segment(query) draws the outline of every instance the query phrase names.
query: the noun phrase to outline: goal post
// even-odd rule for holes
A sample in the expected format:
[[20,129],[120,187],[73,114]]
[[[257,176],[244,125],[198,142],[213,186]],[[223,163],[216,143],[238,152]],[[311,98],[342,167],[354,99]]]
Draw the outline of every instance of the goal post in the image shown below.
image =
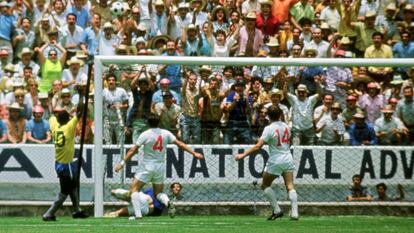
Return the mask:
[[94,61],[94,114],[95,126],[94,149],[93,155],[95,163],[94,170],[94,213],[95,217],[102,217],[104,212],[104,166],[102,162],[104,160],[103,147],[103,122],[102,118],[103,114],[103,105],[101,104],[103,100],[102,92],[103,88],[103,67],[112,64],[169,64],[192,65],[220,65],[224,66],[228,65],[235,66],[255,65],[268,66],[343,66],[347,67],[356,66],[373,66],[378,67],[382,66],[401,67],[414,67],[414,59],[359,59],[329,58],[319,59],[315,58],[311,59],[303,58],[260,58],[230,57],[182,57],[176,56],[172,57],[168,56],[95,56]]

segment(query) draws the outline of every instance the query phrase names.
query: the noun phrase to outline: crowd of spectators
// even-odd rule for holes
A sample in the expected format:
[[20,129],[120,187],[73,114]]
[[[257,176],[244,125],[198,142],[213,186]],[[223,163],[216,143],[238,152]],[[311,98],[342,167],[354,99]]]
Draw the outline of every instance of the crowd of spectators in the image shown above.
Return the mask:
[[[122,2],[103,0],[14,0],[0,2],[0,143],[48,143],[52,142],[48,120],[54,108],[60,107],[75,115],[80,92],[93,93],[93,83],[87,91],[86,80],[94,74],[94,55],[187,56],[231,57],[279,57],[289,59],[303,57],[308,59],[329,58],[414,58],[414,0],[406,0],[184,0],[129,0]],[[266,115],[267,107],[275,105],[283,110],[283,120],[292,127],[292,144],[300,145],[414,145],[414,106],[413,95],[414,67],[331,67],[272,66],[264,67],[252,65],[242,67],[224,66],[136,65],[112,65],[105,68],[103,96],[104,120],[104,140],[106,144],[131,143],[148,127],[146,119],[151,111],[161,115],[161,127],[171,131],[186,143],[201,144],[250,144],[255,142],[269,121]],[[94,123],[93,104],[91,100],[86,130],[86,142],[93,142]]]

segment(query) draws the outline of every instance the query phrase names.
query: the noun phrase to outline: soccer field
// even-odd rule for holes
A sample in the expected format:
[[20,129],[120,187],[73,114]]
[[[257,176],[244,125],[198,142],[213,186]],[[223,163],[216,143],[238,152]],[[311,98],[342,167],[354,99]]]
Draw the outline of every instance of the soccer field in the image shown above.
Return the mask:
[[102,232],[107,233],[114,232],[118,233],[129,232],[155,232],[159,233],[166,232],[170,233],[203,232],[224,232],[228,233],[233,232],[260,233],[278,232],[301,233],[318,233],[325,232],[329,233],[344,232],[378,233],[387,232],[409,233],[414,232],[413,221],[414,223],[414,217],[395,217],[373,216],[331,216],[315,217],[307,216],[303,217],[298,221],[290,221],[288,217],[283,217],[282,220],[270,221],[265,221],[266,217],[258,216],[179,216],[173,219],[166,216],[160,217],[148,217],[138,221],[130,221],[126,218],[92,218],[79,220],[66,217],[58,217],[58,221],[54,222],[44,222],[38,217],[0,217],[0,233],[16,232],[33,233],[40,233],[91,232]]

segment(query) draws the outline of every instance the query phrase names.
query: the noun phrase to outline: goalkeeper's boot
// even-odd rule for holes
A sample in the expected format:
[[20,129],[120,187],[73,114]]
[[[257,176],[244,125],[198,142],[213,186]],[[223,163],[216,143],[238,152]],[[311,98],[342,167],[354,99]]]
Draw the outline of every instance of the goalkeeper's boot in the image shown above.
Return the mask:
[[297,216],[291,216],[290,219],[292,221],[298,221],[299,219],[299,217]]
[[170,200],[168,203],[168,213],[171,218],[174,218],[176,213],[176,211],[174,203]]
[[72,216],[74,219],[81,218],[87,218],[90,216],[88,215],[83,211],[78,211],[80,212],[76,212],[72,214]]
[[277,213],[272,213],[272,215],[266,220],[272,221],[278,219],[278,218],[281,219],[283,215],[283,212],[281,211]]
[[54,216],[42,216],[42,220],[45,221],[56,221],[56,217]]

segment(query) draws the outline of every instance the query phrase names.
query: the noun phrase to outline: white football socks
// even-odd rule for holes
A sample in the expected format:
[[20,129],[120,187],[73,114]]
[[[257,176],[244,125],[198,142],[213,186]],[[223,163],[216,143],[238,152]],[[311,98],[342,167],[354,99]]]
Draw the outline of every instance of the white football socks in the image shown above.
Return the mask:
[[299,216],[298,213],[297,195],[297,192],[294,190],[290,190],[292,191],[289,191],[288,196],[289,194],[289,198],[291,202],[291,217],[297,218]]
[[140,204],[139,193],[137,192],[133,192],[131,195],[131,200],[134,210],[136,219],[137,218],[142,218],[141,208]]
[[169,200],[168,196],[164,193],[160,193],[156,195],[158,196],[156,197],[158,201],[159,201],[167,207],[168,207]]
[[270,203],[271,206],[273,210],[273,213],[278,213],[282,211],[277,203],[277,199],[276,194],[272,188],[270,187],[268,187],[264,189],[264,191],[265,195]]

